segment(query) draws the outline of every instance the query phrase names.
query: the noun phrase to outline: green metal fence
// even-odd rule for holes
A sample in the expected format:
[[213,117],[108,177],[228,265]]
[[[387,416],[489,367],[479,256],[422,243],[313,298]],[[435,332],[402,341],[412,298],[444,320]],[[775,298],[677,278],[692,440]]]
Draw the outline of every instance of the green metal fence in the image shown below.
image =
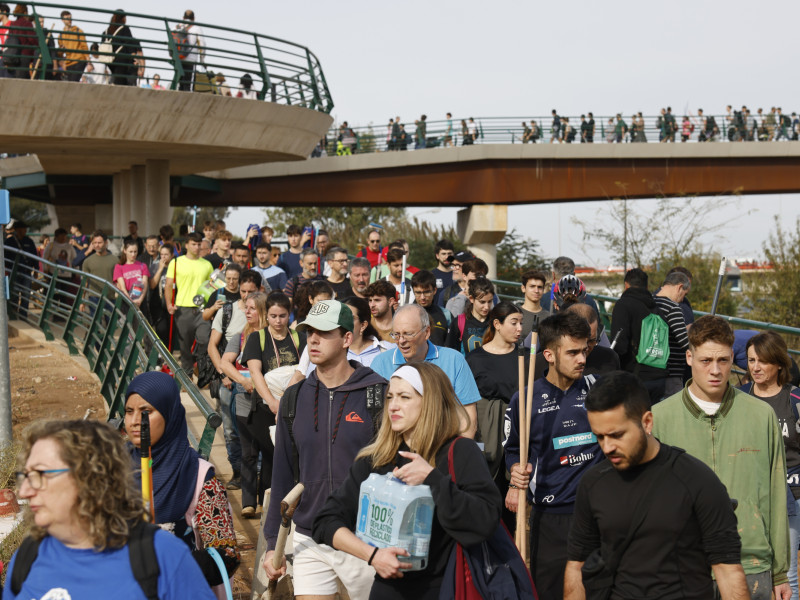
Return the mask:
[[[418,150],[417,125],[405,122],[406,144],[392,140],[392,130],[389,124],[347,127],[342,124],[334,124],[329,131],[326,140],[327,155],[367,153],[395,150]],[[742,126],[726,115],[713,115],[715,126],[701,136],[705,128],[704,117],[686,115],[690,117],[687,142],[709,141],[720,142],[783,139],[794,139],[793,127],[762,123],[760,127]],[[552,116],[474,117],[478,137],[470,143],[479,144],[503,144],[524,143],[525,128],[532,129],[531,122],[535,123],[540,135],[533,143],[549,143],[555,134]],[[640,135],[634,128],[630,116],[622,116],[627,129],[617,137],[616,115],[594,116],[592,143],[636,143],[659,143],[667,132],[663,130],[658,115],[643,115]],[[425,148],[443,147],[448,134],[453,145],[461,146],[470,141],[462,126],[462,120],[469,123],[469,117],[450,120],[426,120]],[[582,143],[581,115],[568,115],[568,119],[574,135],[569,141],[567,131],[562,115],[560,131],[554,137],[565,142]],[[671,142],[681,143],[683,130],[683,115],[676,115],[677,128],[669,138]]]
[[[186,79],[191,88],[191,79],[185,71],[192,68],[201,74],[194,81],[194,91],[223,94],[228,90],[237,95],[239,81],[247,74],[253,81],[252,88],[261,100],[304,107],[328,113],[333,109],[333,102],[319,60],[307,47],[278,38],[198,21],[194,22],[126,12],[125,24],[131,32],[130,36],[114,36],[109,47],[102,44],[109,39],[108,32],[116,34],[119,23],[111,23],[117,11],[48,3],[28,2],[28,19],[33,27],[14,27],[14,14],[5,46],[5,68],[15,77],[36,79],[59,79],[67,77],[68,72],[60,69],[66,59],[91,62],[96,74],[105,74],[103,61],[108,62],[112,82],[124,85],[151,85],[157,74],[162,86],[176,91]],[[180,58],[187,54],[176,31],[190,24],[200,29],[202,53],[198,63],[191,65]],[[81,32],[65,32],[61,16],[63,10],[72,14],[72,26],[78,27]],[[72,47],[68,58],[61,47],[62,41]],[[225,76],[226,83],[216,84],[215,75]],[[91,54],[92,43],[98,44],[98,52]],[[183,16],[178,7],[176,16]]]
[[132,378],[142,372],[168,367],[181,389],[188,394],[206,420],[200,440],[190,439],[203,458],[209,456],[216,430],[222,422],[220,415],[211,408],[206,399],[178,363],[131,300],[119,291],[113,283],[68,267],[45,261],[36,256],[5,246],[5,266],[9,284],[8,314],[40,329],[48,340],[63,339],[72,354],[83,354],[101,383],[101,392],[107,404],[109,420],[122,417],[124,412],[124,394]]

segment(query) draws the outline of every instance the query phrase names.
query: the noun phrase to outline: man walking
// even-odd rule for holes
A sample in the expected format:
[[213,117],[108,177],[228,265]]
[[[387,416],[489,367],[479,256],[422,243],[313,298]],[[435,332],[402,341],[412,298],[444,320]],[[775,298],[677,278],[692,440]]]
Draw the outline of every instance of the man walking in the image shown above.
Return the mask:
[[72,14],[65,9],[60,15],[64,26],[58,40],[60,67],[66,81],[79,82],[83,74],[89,54],[84,32],[78,27],[72,24]]
[[[528,497],[533,503],[530,525],[530,560],[531,572],[541,598],[563,598],[564,574],[567,558],[567,538],[572,518],[578,483],[587,469],[602,459],[596,439],[589,426],[584,405],[587,394],[596,379],[592,376],[583,377],[586,360],[590,330],[588,321],[573,312],[560,312],[542,321],[539,331],[544,356],[550,366],[547,375],[534,383],[529,449],[529,457],[520,457],[519,402],[519,393],[513,396],[506,412],[505,430],[509,432],[505,445],[506,465],[511,473],[511,488],[529,489]],[[526,508],[517,506],[517,511],[523,516]]]
[[741,546],[734,511],[725,486],[705,464],[682,450],[661,443],[652,435],[653,421],[648,391],[634,375],[619,370],[607,376],[590,391],[585,403],[590,426],[607,460],[589,469],[580,481],[569,539],[564,595],[564,600],[582,600],[586,597],[581,569],[589,557],[599,555],[614,571],[611,598],[680,598],[688,600],[706,600],[714,597],[711,571],[723,600],[749,598],[745,577],[740,561]]
[[739,501],[736,513],[742,544],[741,559],[751,600],[769,600],[774,592],[775,600],[788,600],[792,592],[788,583],[789,553],[786,470],[784,445],[776,414],[770,405],[732,387],[729,382],[733,360],[734,334],[727,322],[718,316],[707,315],[698,319],[689,331],[689,349],[685,355],[692,372],[692,379],[682,391],[653,407],[653,434],[661,441],[682,448],[709,466],[725,485],[731,497]]
[[371,266],[368,260],[362,257],[356,257],[350,261],[349,268],[349,279],[352,295],[358,297],[367,299],[366,293],[370,283],[370,274]]
[[691,285],[688,277],[683,272],[671,272],[666,277],[661,288],[655,296],[654,299],[658,312],[667,324],[669,331],[669,346],[670,352],[667,364],[667,375],[664,392],[664,396],[670,396],[680,391],[683,387],[683,379],[686,363],[686,352],[689,348],[687,328],[680,305],[690,289]]
[[352,290],[350,282],[347,279],[349,258],[345,249],[340,247],[334,247],[328,250],[326,257],[326,263],[329,267],[330,271],[327,280],[334,292],[336,299],[342,299],[352,295]]
[[[181,367],[190,378],[193,372],[194,360],[192,352],[192,345],[195,339],[197,330],[202,322],[201,309],[194,304],[193,299],[199,286],[209,279],[214,269],[210,262],[198,256],[203,235],[198,232],[193,232],[188,235],[184,245],[186,254],[171,261],[167,270],[164,296],[167,310],[170,315],[174,315],[174,324],[181,341]],[[173,291],[177,284],[177,294]]]
[[[280,569],[273,569],[272,560],[280,526],[280,502],[298,481],[306,485],[302,501],[296,510],[293,519],[295,525],[293,574],[294,592],[297,597],[333,598],[337,591],[337,576],[353,600],[367,600],[376,571],[365,562],[346,553],[313,541],[311,534],[314,517],[324,504],[329,494],[345,480],[359,450],[370,442],[378,426],[372,420],[379,417],[368,407],[368,399],[382,398],[386,380],[368,368],[347,360],[347,351],[353,339],[354,318],[349,307],[335,300],[317,302],[297,329],[306,333],[310,360],[317,367],[307,378],[285,392],[278,411],[270,504],[264,529],[268,550],[262,563],[269,578],[275,580],[286,572],[285,561]],[[286,399],[293,394],[296,398],[294,417],[289,416]],[[286,423],[291,417],[291,429]]]

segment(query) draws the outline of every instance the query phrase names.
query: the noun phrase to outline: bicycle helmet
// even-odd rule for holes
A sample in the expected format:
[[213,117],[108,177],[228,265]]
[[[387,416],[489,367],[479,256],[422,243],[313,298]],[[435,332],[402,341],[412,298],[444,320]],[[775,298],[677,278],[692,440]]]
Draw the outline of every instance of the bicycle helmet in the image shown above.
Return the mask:
[[554,290],[553,298],[559,310],[574,303],[580,302],[585,298],[587,293],[584,283],[575,275],[569,274],[561,278],[557,283]]

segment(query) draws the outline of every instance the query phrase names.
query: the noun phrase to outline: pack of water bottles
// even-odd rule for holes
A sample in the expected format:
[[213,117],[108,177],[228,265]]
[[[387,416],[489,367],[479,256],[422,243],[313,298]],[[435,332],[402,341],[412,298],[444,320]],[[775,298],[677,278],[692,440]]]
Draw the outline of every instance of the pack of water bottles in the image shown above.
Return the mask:
[[373,473],[361,485],[360,489],[356,535],[368,544],[381,548],[390,547],[399,547],[408,551],[410,557],[399,557],[400,561],[413,564],[410,571],[424,570],[427,566],[434,509],[434,504],[429,485],[408,486],[390,473],[383,475]]

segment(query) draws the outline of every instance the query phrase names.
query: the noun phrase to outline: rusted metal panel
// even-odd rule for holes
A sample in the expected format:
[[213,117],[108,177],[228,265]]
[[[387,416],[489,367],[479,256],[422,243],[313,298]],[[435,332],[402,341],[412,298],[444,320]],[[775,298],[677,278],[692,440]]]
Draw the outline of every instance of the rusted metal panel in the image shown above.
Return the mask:
[[[328,206],[352,205],[439,206],[462,206],[476,204],[518,204],[599,200],[623,197],[644,198],[663,196],[790,193],[800,192],[800,157],[727,157],[697,158],[581,159],[492,160],[368,170],[231,180],[222,181],[222,191],[207,198],[212,204],[236,206],[286,206],[295,205]],[[192,197],[180,195],[173,200],[177,204],[194,204]]]

